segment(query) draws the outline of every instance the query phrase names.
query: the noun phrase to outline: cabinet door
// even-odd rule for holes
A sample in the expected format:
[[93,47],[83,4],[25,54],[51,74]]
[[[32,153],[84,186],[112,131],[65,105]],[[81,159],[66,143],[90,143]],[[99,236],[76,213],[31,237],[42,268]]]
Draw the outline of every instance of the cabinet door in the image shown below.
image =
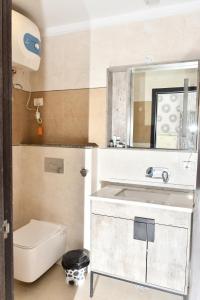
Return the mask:
[[186,291],[186,280],[187,260],[188,234],[188,230],[183,228],[161,225],[155,224],[155,239],[154,243],[149,242],[148,245],[147,270],[147,283],[161,287],[169,289],[183,293]]
[[91,266],[92,270],[108,274],[128,280],[144,283],[145,282],[146,268],[146,241],[134,240],[134,221],[124,219],[102,216],[93,214],[92,217],[91,256]]

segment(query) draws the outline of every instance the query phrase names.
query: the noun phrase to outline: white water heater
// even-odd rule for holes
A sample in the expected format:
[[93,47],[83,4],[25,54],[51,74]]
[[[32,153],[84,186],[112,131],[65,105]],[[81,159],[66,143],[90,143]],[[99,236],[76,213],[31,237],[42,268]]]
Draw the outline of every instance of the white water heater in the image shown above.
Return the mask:
[[41,57],[41,41],[40,32],[37,26],[30,20],[26,17],[16,11],[12,10],[12,62],[13,66],[22,66],[31,70],[37,71],[39,68]]

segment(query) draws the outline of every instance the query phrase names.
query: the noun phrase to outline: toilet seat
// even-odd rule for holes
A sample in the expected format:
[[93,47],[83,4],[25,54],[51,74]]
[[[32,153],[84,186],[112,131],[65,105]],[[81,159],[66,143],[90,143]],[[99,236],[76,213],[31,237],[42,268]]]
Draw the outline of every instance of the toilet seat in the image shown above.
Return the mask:
[[52,237],[56,234],[61,230],[64,228],[60,225],[55,224],[42,221],[35,220],[31,220],[29,223],[15,231],[14,234],[13,241],[14,239],[14,246],[17,247],[25,249],[31,249],[35,248]]
[[45,222],[46,221],[31,220],[29,223],[15,231],[13,241],[14,239],[14,278],[21,281],[29,283],[33,282],[39,278],[43,274],[54,264],[59,260],[66,251],[66,226]]

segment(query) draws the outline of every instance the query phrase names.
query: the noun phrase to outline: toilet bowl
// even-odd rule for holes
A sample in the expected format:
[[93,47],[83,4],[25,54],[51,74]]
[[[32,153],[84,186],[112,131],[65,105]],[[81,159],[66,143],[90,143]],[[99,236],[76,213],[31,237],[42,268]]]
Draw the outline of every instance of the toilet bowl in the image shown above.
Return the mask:
[[43,274],[54,264],[61,258],[65,251],[66,241],[66,230],[65,226],[47,222],[35,220],[31,220],[29,223],[15,231],[13,239],[14,239],[14,278],[21,281],[29,283],[33,282],[39,278]]

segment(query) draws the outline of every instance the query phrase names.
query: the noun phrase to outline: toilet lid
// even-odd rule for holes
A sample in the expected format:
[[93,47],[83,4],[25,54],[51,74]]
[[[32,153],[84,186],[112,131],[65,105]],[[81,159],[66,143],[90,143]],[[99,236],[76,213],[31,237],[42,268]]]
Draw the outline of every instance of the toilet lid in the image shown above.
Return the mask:
[[59,225],[42,221],[35,220],[31,220],[29,223],[15,231],[14,232],[13,241],[14,239],[14,246],[16,246],[22,248],[31,249],[36,247],[42,243],[43,242],[47,240],[61,230],[62,226],[63,225]]

